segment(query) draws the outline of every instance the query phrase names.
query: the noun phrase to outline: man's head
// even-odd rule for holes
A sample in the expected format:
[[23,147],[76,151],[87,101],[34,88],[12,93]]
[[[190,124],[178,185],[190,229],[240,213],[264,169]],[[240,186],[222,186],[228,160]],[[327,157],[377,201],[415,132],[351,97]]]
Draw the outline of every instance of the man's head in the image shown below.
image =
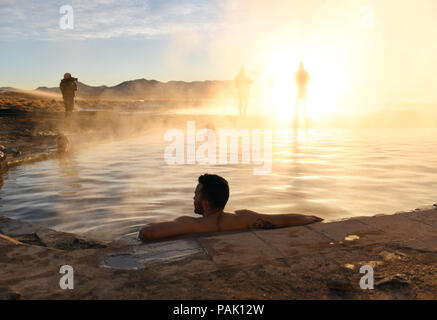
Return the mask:
[[65,73],[64,75],[64,79],[68,79],[71,78],[71,74],[69,73]]
[[304,68],[304,64],[305,63],[301,62],[299,64],[299,70],[303,70]]
[[223,210],[228,200],[229,196],[229,189],[228,182],[223,178],[217,175],[205,174],[198,178],[198,184],[195,191],[194,202],[194,212],[198,214],[203,215],[213,212]]

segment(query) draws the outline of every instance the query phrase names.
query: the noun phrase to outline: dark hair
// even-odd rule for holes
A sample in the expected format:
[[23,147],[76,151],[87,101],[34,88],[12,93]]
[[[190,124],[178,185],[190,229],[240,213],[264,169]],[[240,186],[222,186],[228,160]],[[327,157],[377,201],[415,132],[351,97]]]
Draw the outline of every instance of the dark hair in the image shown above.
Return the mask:
[[227,181],[223,178],[217,175],[207,174],[199,176],[198,181],[202,186],[201,190],[200,190],[202,198],[211,202],[212,206],[217,209],[224,209],[229,197],[229,186]]

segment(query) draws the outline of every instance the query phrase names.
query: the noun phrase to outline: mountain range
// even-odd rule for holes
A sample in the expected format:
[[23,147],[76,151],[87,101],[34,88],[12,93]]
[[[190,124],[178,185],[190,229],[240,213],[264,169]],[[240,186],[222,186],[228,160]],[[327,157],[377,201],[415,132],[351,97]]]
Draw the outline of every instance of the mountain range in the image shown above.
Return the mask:
[[[76,94],[77,98],[94,99],[123,100],[124,99],[149,100],[162,99],[168,100],[179,99],[187,100],[202,99],[229,98],[234,96],[235,92],[235,88],[232,81],[197,81],[191,82],[177,81],[161,82],[156,80],[138,79],[123,82],[117,85],[111,87],[105,86],[90,86],[78,81],[78,89]],[[60,87],[47,88],[49,87],[38,87],[37,90],[43,92],[60,94]]]

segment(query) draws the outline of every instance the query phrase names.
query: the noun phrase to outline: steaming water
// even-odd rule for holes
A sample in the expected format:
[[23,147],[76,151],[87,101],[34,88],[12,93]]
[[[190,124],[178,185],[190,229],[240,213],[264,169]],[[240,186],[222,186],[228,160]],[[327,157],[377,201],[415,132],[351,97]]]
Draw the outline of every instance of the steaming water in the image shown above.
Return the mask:
[[288,130],[275,130],[273,136],[273,166],[271,174],[263,176],[253,175],[253,165],[166,165],[164,161],[164,148],[170,144],[164,141],[163,134],[150,135],[103,145],[77,152],[68,158],[25,165],[9,171],[4,177],[4,185],[0,191],[0,212],[8,216],[42,224],[58,230],[86,234],[108,240],[135,238],[141,225],[154,221],[162,221],[182,215],[194,216],[192,198],[198,175],[206,172],[220,174],[230,182],[231,197],[227,207],[228,211],[246,208],[265,213],[280,213],[297,212],[314,214],[329,219],[409,210],[436,202],[435,192],[437,185],[437,157],[434,150],[437,142],[437,129],[388,130],[374,129],[349,130],[315,129],[296,134]]

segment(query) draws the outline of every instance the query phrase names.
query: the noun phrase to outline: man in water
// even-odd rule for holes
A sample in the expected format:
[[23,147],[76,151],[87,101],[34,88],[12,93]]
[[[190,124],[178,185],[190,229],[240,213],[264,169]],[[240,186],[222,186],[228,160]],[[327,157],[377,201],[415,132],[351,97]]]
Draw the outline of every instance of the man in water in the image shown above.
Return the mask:
[[284,227],[304,225],[324,220],[318,217],[298,214],[279,214],[275,215],[263,214],[248,210],[239,210],[234,213],[228,213],[223,211],[229,197],[229,189],[228,182],[223,178],[217,175],[205,174],[198,178],[198,184],[196,187],[194,197],[194,212],[202,216],[198,218],[183,216],[169,222],[153,223],[141,229],[139,233],[139,238],[144,241],[150,240],[154,240],[186,234],[212,232],[255,229],[271,229]]
[[298,71],[296,72],[294,76],[297,89],[297,97],[296,101],[295,110],[294,120],[297,124],[298,119],[298,115],[299,101],[303,102],[304,106],[304,111],[305,121],[307,121],[307,103],[306,105],[307,97],[307,88],[308,82],[310,79],[308,72],[304,69],[304,65],[302,61],[301,63],[300,61]]
[[241,68],[239,73],[236,77],[234,81],[238,92],[239,100],[239,115],[243,117],[246,113],[247,107],[248,106],[249,90],[250,86],[253,82],[251,79],[246,76],[245,69]]
[[69,117],[73,111],[74,107],[74,102],[75,92],[77,89],[77,78],[72,78],[71,74],[69,73],[65,73],[63,78],[60,83],[60,89],[62,93],[66,112],[64,116]]

